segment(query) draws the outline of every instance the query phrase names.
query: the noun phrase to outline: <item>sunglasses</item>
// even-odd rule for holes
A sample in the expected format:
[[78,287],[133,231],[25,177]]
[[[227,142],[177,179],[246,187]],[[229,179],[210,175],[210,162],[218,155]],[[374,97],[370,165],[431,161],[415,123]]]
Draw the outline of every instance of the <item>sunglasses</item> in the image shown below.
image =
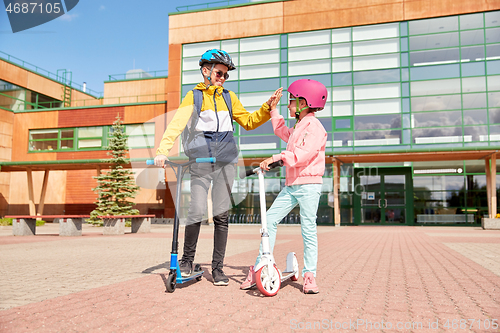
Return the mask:
[[229,77],[229,74],[227,72],[225,73],[220,70],[214,70],[214,72],[217,78],[224,78],[226,81]]

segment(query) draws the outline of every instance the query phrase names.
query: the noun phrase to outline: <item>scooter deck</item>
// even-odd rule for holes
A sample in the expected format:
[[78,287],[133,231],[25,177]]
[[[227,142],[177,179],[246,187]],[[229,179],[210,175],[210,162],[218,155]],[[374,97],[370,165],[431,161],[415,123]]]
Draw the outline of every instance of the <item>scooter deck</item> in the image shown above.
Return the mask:
[[282,282],[289,279],[296,274],[294,273],[296,272],[291,271],[293,272],[282,272],[281,282]]
[[200,271],[193,271],[191,275],[185,277],[179,276],[177,276],[177,283],[184,283],[188,281],[192,280],[196,278],[201,278],[204,272],[203,270],[198,270]]

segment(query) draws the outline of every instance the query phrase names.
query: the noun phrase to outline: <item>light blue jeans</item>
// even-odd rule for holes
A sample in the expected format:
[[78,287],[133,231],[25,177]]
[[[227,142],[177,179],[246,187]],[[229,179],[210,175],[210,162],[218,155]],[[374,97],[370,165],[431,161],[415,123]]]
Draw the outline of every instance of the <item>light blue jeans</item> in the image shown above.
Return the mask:
[[[304,268],[302,272],[302,276],[307,272],[311,272],[316,276],[318,248],[316,222],[318,206],[321,193],[322,184],[304,184],[298,185],[286,186],[279,194],[267,212],[267,224],[271,251],[273,251],[276,238],[277,226],[288,213],[298,204],[300,208],[301,230],[304,248]],[[260,261],[262,253],[262,243],[256,260],[255,267]]]

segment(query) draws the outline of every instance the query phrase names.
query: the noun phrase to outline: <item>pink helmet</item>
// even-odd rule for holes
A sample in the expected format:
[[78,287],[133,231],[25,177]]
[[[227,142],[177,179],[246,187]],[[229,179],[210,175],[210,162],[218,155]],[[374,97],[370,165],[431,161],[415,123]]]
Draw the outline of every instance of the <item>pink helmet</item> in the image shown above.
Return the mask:
[[306,99],[308,107],[317,109],[322,110],[326,104],[327,96],[327,90],[325,86],[321,83],[317,81],[309,79],[301,79],[292,83],[288,88],[288,92],[292,95],[297,98],[302,98]]

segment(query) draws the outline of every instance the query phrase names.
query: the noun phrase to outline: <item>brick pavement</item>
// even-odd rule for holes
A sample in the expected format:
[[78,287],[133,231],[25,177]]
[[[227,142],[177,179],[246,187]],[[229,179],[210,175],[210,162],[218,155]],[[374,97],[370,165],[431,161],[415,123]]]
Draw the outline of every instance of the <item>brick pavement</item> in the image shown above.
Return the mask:
[[[98,230],[84,229],[84,237],[61,238],[48,231],[43,235],[27,237],[0,236],[1,258],[0,309],[0,332],[212,332],[291,331],[386,332],[495,332],[500,330],[485,327],[495,319],[500,321],[500,231],[486,231],[479,228],[437,227],[319,227],[319,260],[317,281],[321,292],[316,295],[301,294],[302,279],[296,282],[286,281],[276,297],[264,298],[257,290],[241,291],[239,287],[255,257],[259,243],[258,226],[231,226],[225,271],[231,279],[228,287],[213,287],[210,274],[205,272],[203,281],[179,285],[174,293],[165,293],[168,254],[170,250],[171,226],[154,226],[152,234],[127,234],[123,236],[101,236]],[[284,267],[286,252],[296,250],[302,267],[302,242],[298,226],[283,226],[278,229],[278,242],[274,251],[279,267]],[[206,268],[210,267],[212,227],[203,226],[196,259]],[[40,228],[38,232],[42,234],[48,229]]]

